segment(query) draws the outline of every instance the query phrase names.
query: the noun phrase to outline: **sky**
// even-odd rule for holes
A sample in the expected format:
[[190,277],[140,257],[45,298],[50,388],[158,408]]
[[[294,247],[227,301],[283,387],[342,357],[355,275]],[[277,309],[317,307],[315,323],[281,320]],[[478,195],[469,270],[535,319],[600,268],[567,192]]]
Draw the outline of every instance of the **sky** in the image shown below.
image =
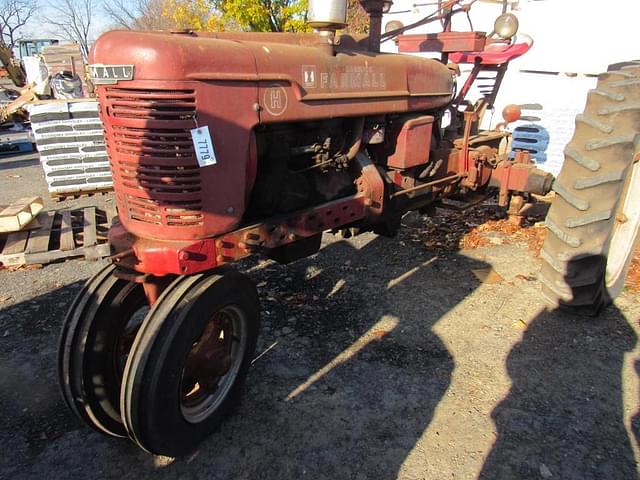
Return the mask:
[[[514,12],[520,20],[520,32],[530,35],[534,41],[533,49],[518,61],[518,68],[554,72],[568,72],[582,74],[593,74],[606,70],[608,64],[616,62],[639,58],[638,42],[634,38],[640,16],[640,0],[608,0],[604,2],[592,0],[520,0]],[[472,7],[471,14],[475,30],[492,31],[494,19],[502,12],[498,2],[478,2]],[[408,24],[418,20],[431,11],[432,6],[416,7],[415,4],[432,3],[428,0],[394,0],[393,10],[408,13],[387,16],[389,20],[396,19]],[[459,15],[453,22],[454,30],[468,30],[468,21],[464,15]],[[426,31],[435,31],[441,29],[438,22],[422,29]]]
[[[640,16],[640,0],[608,0],[602,3],[591,0],[520,0],[520,11],[516,11],[520,19],[522,31],[532,34],[536,43],[534,50],[527,55],[527,60],[539,68],[541,64],[548,70],[582,72],[602,69],[608,62],[638,57],[637,42],[629,41],[637,28],[637,20]],[[45,20],[50,11],[45,7],[34,16],[23,33],[23,37],[43,37],[60,38],[53,29],[48,27]],[[472,13],[475,29],[489,29],[494,13],[500,13],[500,5],[484,1],[475,5]],[[103,2],[109,0],[96,0],[96,12],[92,20],[92,39],[111,27],[111,22],[103,9]],[[414,6],[430,2],[415,0],[395,0],[392,10],[413,10],[407,17],[430,13],[432,6],[420,7]],[[462,15],[457,26],[462,30],[468,29],[466,18]],[[482,22],[484,10],[491,12],[489,21]],[[47,0],[39,0],[44,4]],[[408,19],[402,18],[408,24]]]
[[[60,36],[59,32],[56,31],[54,27],[47,25],[46,17],[53,15],[51,11],[47,6],[43,6],[32,18],[20,35],[24,38],[53,38],[61,40],[68,40]],[[92,18],[91,30],[93,39],[97,38],[99,34],[111,28],[112,23],[109,17],[104,13],[103,6],[103,0],[95,0],[95,13]],[[41,4],[45,4],[45,0],[40,0]]]

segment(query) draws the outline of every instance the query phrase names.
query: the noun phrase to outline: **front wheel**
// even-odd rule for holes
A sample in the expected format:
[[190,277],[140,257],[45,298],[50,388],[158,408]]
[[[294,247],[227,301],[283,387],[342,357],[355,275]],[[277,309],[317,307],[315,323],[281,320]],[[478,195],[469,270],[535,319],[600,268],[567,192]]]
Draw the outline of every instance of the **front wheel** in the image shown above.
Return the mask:
[[573,138],[565,150],[565,161],[554,186],[556,197],[545,220],[549,231],[541,252],[543,263],[541,273],[544,295],[551,305],[587,314],[596,314],[622,291],[627,273],[634,254],[640,231],[640,84],[640,62],[628,62],[610,67],[610,71],[600,76],[596,89],[590,91],[584,113],[576,118],[576,130]]
[[121,380],[127,357],[137,331],[149,309],[142,285],[123,280],[115,276],[115,266],[109,265],[88,281],[72,304],[63,324],[58,351],[58,376],[63,396],[68,406],[82,422],[102,433],[118,437],[126,437],[127,433],[121,419],[119,405]]
[[229,271],[222,274],[200,275],[179,278],[165,291],[148,316],[136,339],[125,369],[121,398],[121,409],[124,422],[131,437],[139,446],[151,453],[175,457],[189,453],[218,426],[238,400],[255,349],[259,323],[259,302],[254,285],[247,277],[234,271]]

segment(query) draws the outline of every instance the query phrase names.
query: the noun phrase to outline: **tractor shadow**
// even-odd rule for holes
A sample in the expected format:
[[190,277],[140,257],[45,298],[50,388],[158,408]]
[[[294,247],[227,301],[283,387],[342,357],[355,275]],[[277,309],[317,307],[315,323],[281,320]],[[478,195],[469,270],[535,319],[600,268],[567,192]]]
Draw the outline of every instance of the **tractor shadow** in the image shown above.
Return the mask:
[[[1,456],[0,476],[11,478],[54,478],[85,477],[99,473],[98,478],[180,478],[247,479],[311,478],[316,479],[392,479],[409,473],[420,477],[419,464],[404,472],[408,458],[421,448],[420,442],[452,382],[456,360],[438,332],[438,324],[445,316],[463,326],[477,320],[468,306],[458,312],[456,308],[481,285],[472,270],[489,268],[488,264],[456,252],[433,252],[404,229],[395,240],[367,235],[346,241],[327,236],[320,253],[286,266],[258,260],[247,261],[241,266],[258,285],[263,311],[257,358],[248,378],[243,401],[229,419],[190,457],[175,460],[149,456],[127,441],[104,437],[79,424],[64,405],[58,392],[56,376],[56,338],[67,306],[80,287],[79,282],[0,310],[2,331],[9,328],[0,353],[0,419],[3,425],[0,440],[7,455]],[[636,337],[620,310],[611,307],[598,319],[572,318],[561,312],[543,312],[531,321],[521,340],[506,358],[512,389],[491,413],[498,435],[479,477],[485,479],[544,478],[550,471],[555,479],[636,478],[633,454],[623,420],[621,369],[624,355],[636,345]],[[455,456],[454,446],[419,453],[420,461],[437,464]],[[466,232],[454,230],[447,234],[454,243]],[[415,214],[404,221],[419,224],[424,220]]]
[[56,369],[56,340],[65,311],[82,284],[78,282],[0,310],[2,328],[9,326],[10,345],[0,354],[2,434],[0,440],[8,453],[0,463],[0,476],[11,478],[85,476],[101,471],[101,478],[140,478],[144,476],[206,478],[393,478],[429,423],[438,404],[450,384],[455,361],[432,327],[479,285],[469,270],[487,265],[454,253],[440,257],[401,236],[398,240],[369,236],[366,240],[332,241],[318,254],[286,266],[251,259],[243,266],[259,287],[264,310],[258,354],[275,345],[256,361],[248,377],[244,399],[232,416],[191,457],[172,460],[146,454],[131,443],[98,434],[80,424],[66,408],[58,391]]
[[[632,419],[631,427],[632,431],[636,444],[636,446],[640,448],[640,408]],[[634,368],[637,376],[640,378],[640,360],[636,360],[634,364]]]
[[[0,456],[0,478],[18,478],[20,473],[46,448],[55,444],[68,433],[81,427],[64,406],[58,385],[56,367],[57,341],[63,319],[67,309],[84,282],[75,282],[61,288],[0,309],[0,416],[0,442],[2,449]],[[3,292],[0,288],[0,298]]]
[[21,168],[34,166],[39,164],[39,159],[36,153],[0,153],[0,171],[5,170],[17,169]]
[[[568,480],[611,479],[638,479],[638,467],[627,428],[623,397],[623,368],[626,353],[635,350],[637,335],[621,311],[611,305],[596,318],[573,315],[562,310],[544,311],[532,320],[521,341],[513,347],[507,359],[507,369],[512,382],[512,389],[491,413],[496,426],[497,438],[479,476],[481,480],[559,478]],[[638,415],[631,422],[632,434],[638,435]]]
[[243,402],[217,432],[210,437],[192,457],[172,461],[148,455],[129,442],[102,436],[81,425],[66,408],[57,387],[56,341],[66,310],[82,284],[78,282],[0,309],[1,327],[9,329],[7,346],[0,354],[2,434],[0,440],[8,453],[0,463],[0,477],[17,478],[84,476],[100,471],[103,478],[138,478],[153,474],[168,477],[190,475],[200,478],[363,478],[393,478],[428,425],[439,402],[450,384],[454,361],[449,351],[432,329],[437,322],[480,284],[469,270],[487,265],[452,252],[440,257],[402,233],[395,240],[368,235],[349,241],[330,239],[320,253],[287,266],[252,259],[240,266],[258,283],[263,310],[259,353],[276,344],[256,361],[250,373]]
[[[456,307],[481,285],[472,271],[490,269],[489,264],[449,250],[438,252],[425,247],[426,236],[417,241],[409,231],[425,222],[418,214],[411,214],[404,219],[405,227],[394,240],[367,235],[347,241],[325,236],[325,247],[316,255],[284,267],[271,263],[254,263],[246,269],[260,289],[263,310],[261,338],[257,350],[260,355],[248,377],[246,397],[237,414],[201,447],[192,464],[215,472],[222,478],[396,478],[431,422],[437,408],[451,384],[456,361],[434,327],[450,313],[461,324],[486,320],[455,314]],[[468,228],[449,228],[446,235],[447,244],[457,244],[473,225]],[[181,460],[167,468],[177,474],[190,471]],[[445,218],[438,227],[444,229],[448,226]],[[242,462],[230,462],[227,458],[242,458]]]
[[[276,266],[251,273],[259,285],[265,283],[262,351],[272,347],[255,365],[250,375],[242,416],[237,417],[240,425],[250,421],[251,426],[239,430],[251,433],[250,438],[227,424],[220,433],[229,436],[244,460],[239,478],[394,478],[430,422],[437,406],[450,384],[455,361],[433,328],[441,317],[454,308],[480,284],[471,273],[471,268],[482,268],[488,265],[456,254],[444,258],[398,239],[390,240],[378,237],[361,246],[354,242],[340,241],[328,244],[317,256],[297,262],[285,269]],[[203,447],[201,454],[219,448],[219,442],[213,440]]]

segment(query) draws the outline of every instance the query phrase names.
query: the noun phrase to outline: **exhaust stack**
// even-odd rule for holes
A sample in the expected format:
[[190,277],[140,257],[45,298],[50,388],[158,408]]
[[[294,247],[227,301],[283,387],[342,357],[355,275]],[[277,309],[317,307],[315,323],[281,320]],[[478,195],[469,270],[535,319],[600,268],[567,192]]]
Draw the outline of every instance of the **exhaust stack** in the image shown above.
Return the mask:
[[335,34],[336,30],[347,27],[347,0],[309,0],[308,17],[308,24],[317,31],[323,32],[332,32]]
[[393,0],[359,0],[362,6],[368,14],[370,19],[369,44],[369,50],[373,52],[380,52],[382,22],[382,15],[389,12],[390,9],[393,4]]

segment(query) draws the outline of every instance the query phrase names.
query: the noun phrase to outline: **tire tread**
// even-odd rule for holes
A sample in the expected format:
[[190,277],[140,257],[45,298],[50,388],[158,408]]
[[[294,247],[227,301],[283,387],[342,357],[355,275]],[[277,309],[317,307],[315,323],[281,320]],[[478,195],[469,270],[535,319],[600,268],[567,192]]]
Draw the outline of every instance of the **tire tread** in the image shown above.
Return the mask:
[[606,264],[605,257],[626,175],[640,146],[638,127],[640,123],[640,62],[625,62],[611,66],[608,72],[600,75],[597,87],[589,92],[584,113],[576,117],[576,130],[572,139],[565,149],[565,163],[553,187],[557,195],[549,211],[546,222],[549,232],[541,250],[542,268],[540,278],[544,297],[551,306],[567,309],[580,314],[596,314],[611,301],[615,292],[609,292],[605,286]]

